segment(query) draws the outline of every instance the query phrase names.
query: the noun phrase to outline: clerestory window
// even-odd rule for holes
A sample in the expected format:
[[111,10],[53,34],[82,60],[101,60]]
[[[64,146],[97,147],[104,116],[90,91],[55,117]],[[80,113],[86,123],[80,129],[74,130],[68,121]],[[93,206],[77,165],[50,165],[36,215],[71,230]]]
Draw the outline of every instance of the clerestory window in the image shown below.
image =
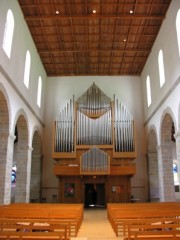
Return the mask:
[[151,102],[151,91],[150,78],[148,74],[146,81],[146,86],[147,94],[147,98],[148,108],[150,106]]
[[11,54],[12,43],[14,30],[14,17],[12,11],[9,9],[7,13],[5,26],[3,39],[3,43],[2,47],[4,50],[7,56],[10,58]]
[[176,26],[177,38],[178,44],[179,54],[179,58],[180,56],[180,10],[179,8],[176,18]]
[[26,52],[25,66],[24,73],[24,83],[27,88],[29,88],[29,84],[30,70],[31,60],[31,56],[29,50]]
[[42,79],[40,75],[38,81],[38,86],[37,99],[37,104],[40,108],[41,106],[41,101],[42,87]]
[[165,82],[164,64],[163,55],[163,51],[161,50],[160,49],[158,57],[159,71],[160,85],[161,88],[164,84]]

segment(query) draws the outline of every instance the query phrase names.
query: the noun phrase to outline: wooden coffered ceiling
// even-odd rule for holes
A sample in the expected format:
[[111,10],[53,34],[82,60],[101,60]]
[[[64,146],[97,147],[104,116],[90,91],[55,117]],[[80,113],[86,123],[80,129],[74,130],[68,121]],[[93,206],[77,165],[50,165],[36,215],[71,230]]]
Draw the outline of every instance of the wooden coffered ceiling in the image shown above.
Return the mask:
[[37,49],[48,76],[66,76],[70,75],[77,76],[83,75],[87,76],[100,75],[134,75],[139,76],[151,51],[153,45],[162,23],[164,19],[171,0],[18,0],[28,26]]

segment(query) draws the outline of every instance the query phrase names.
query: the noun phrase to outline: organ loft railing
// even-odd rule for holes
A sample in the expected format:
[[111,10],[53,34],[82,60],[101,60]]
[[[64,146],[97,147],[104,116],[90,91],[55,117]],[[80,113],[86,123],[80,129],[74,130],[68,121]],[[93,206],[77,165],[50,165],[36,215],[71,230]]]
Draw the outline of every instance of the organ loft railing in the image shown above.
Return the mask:
[[[89,89],[80,97],[75,101],[74,96],[60,112],[57,117],[54,125],[53,152],[52,157],[56,160],[61,160],[61,164],[73,163],[74,165],[79,167],[78,171],[82,174],[88,174],[87,171],[92,173],[97,170],[96,167],[101,165],[100,172],[109,174],[111,164],[116,159],[133,159],[136,157],[135,144],[134,124],[133,117],[123,103],[122,103],[114,96],[113,101],[108,97],[93,83]],[[106,165],[106,169],[102,167]],[[101,153],[105,153],[105,156]]]

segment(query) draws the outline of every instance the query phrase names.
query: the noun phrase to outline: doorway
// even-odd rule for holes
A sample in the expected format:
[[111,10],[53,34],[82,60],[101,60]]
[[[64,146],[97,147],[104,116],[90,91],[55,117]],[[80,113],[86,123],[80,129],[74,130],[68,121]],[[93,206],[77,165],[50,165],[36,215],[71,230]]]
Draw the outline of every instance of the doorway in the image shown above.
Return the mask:
[[105,199],[105,184],[103,183],[95,183],[97,184],[92,183],[89,183],[85,184],[85,193],[84,191],[85,199],[85,207],[105,207],[106,202]]

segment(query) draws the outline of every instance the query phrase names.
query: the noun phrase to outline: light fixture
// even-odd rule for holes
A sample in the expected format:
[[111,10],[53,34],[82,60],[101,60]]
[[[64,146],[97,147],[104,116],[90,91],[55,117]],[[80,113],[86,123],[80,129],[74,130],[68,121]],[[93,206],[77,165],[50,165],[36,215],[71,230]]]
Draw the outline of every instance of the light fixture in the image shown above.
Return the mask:
[[94,15],[96,12],[96,10],[94,8],[93,11]]
[[133,10],[130,10],[130,14],[133,14]]
[[58,9],[55,13],[58,15],[59,13]]

